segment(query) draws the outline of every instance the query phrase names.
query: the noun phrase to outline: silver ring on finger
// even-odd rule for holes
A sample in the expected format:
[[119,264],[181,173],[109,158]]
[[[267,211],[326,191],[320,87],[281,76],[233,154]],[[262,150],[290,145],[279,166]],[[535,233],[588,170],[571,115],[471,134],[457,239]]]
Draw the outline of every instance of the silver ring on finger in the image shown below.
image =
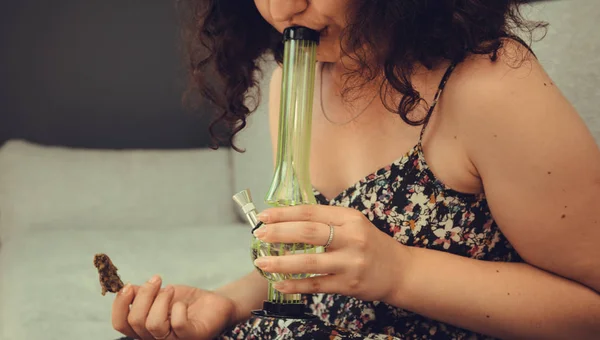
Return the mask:
[[334,236],[334,229],[333,225],[328,225],[330,229],[329,234],[328,240],[327,241],[325,245],[323,246],[325,250],[330,246],[333,240]]
[[155,337],[156,340],[164,340],[168,338],[171,334],[172,333],[172,329],[170,327],[166,335],[159,337]]

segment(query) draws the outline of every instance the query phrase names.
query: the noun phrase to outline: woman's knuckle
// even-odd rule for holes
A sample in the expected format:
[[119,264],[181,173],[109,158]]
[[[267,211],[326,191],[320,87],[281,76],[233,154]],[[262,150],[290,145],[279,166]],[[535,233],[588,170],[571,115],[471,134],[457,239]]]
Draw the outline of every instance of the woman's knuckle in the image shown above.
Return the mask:
[[321,282],[318,280],[316,279],[311,281],[309,289],[309,293],[314,294],[319,293],[321,289]]
[[155,321],[147,320],[145,324],[145,328],[151,333],[155,333],[160,331],[161,325]]
[[128,315],[127,321],[129,324],[130,325],[134,327],[144,327],[144,319],[143,319],[139,317],[130,315],[129,317]]
[[362,221],[365,217],[365,216],[362,212],[355,210],[353,211],[352,211],[349,218],[351,222],[358,222]]
[[302,234],[304,239],[308,241],[313,241],[316,237],[319,231],[319,229],[316,224],[310,223],[303,226],[302,230]]
[[348,287],[352,292],[356,291],[360,288],[361,282],[359,278],[353,278],[348,281]]
[[176,333],[182,333],[185,329],[185,325],[186,327],[185,321],[182,319],[172,319],[171,322],[171,326],[172,330]]
[[114,329],[122,333],[126,331],[127,329],[127,322],[124,320],[114,320],[112,324]]
[[357,256],[354,261],[354,265],[356,270],[360,273],[365,271],[367,267],[367,262],[365,257],[363,256]]
[[310,256],[310,255],[305,257],[304,262],[305,265],[309,271],[314,269],[317,267],[318,261],[317,257],[315,256]]
[[358,250],[363,251],[366,249],[367,249],[369,242],[367,238],[361,233],[357,233],[354,238],[352,243]]
[[299,215],[302,221],[309,221],[311,220],[313,215],[312,210],[309,206],[302,206],[300,207],[299,208]]

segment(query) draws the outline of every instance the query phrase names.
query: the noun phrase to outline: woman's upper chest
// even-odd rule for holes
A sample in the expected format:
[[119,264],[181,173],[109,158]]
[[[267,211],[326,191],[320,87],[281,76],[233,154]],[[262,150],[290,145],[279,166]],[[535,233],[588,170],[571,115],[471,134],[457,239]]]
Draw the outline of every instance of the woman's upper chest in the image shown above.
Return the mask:
[[[405,157],[409,151],[418,149],[423,162],[437,179],[457,191],[471,193],[482,193],[482,183],[467,154],[461,120],[464,114],[454,114],[462,111],[460,103],[455,103],[454,96],[440,96],[448,74],[454,68],[441,69],[437,72],[424,73],[415,86],[427,103],[433,103],[433,111],[425,130],[420,126],[409,125],[396,113],[390,112],[388,107],[397,105],[402,96],[385,98],[386,103],[383,102],[379,86],[366,87],[349,102],[343,99],[340,89],[340,84],[335,82],[332,73],[324,72],[325,68],[321,65],[318,86],[315,90],[315,102],[313,108],[312,131],[312,144],[310,166],[312,184],[325,198],[333,198],[369,175]],[[418,105],[410,114],[410,119],[418,120],[426,116],[432,107]],[[450,110],[445,108],[445,102],[449,103]],[[440,85],[440,78],[446,78]],[[389,98],[395,103],[387,102]]]
[[[392,163],[396,163],[418,146],[422,126],[410,126],[402,121],[400,117],[393,113],[364,115],[351,124],[335,125],[323,117],[319,109],[314,111],[310,170],[312,184],[325,198],[332,199],[345,190]],[[447,186],[461,192],[476,193],[481,192],[481,183],[469,168],[470,162],[453,128],[441,126],[441,119],[430,123],[425,134],[422,146],[423,160],[436,178]],[[410,163],[401,166],[412,166]]]

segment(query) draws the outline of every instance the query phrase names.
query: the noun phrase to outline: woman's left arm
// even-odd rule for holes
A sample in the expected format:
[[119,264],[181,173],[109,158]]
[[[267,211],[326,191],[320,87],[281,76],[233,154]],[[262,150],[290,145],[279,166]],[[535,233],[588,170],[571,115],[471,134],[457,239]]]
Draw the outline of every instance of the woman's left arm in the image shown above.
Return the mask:
[[480,82],[471,79],[471,86],[470,108],[462,111],[462,135],[471,160],[481,179],[492,214],[502,231],[526,263],[520,264],[477,261],[444,253],[412,248],[412,264],[406,274],[406,283],[392,299],[391,303],[431,317],[500,337],[537,338],[598,339],[600,332],[600,150],[580,117],[533,58],[514,68],[500,64],[488,69],[493,75]]

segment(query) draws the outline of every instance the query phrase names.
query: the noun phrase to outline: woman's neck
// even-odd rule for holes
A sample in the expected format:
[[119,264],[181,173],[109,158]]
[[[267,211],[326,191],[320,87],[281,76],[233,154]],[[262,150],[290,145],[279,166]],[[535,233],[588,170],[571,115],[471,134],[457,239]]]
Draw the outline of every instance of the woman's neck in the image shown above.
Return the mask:
[[[324,70],[329,78],[329,85],[332,86],[336,93],[341,93],[344,88],[360,88],[360,95],[373,93],[375,91],[380,91],[383,85],[387,85],[382,66],[371,66],[365,71],[358,71],[360,66],[356,61],[348,57],[346,57],[337,62],[323,62]],[[419,92],[423,91],[427,92],[431,86],[437,87],[439,81],[450,64],[450,61],[440,61],[431,70],[419,63],[414,65],[410,79],[413,86]]]

